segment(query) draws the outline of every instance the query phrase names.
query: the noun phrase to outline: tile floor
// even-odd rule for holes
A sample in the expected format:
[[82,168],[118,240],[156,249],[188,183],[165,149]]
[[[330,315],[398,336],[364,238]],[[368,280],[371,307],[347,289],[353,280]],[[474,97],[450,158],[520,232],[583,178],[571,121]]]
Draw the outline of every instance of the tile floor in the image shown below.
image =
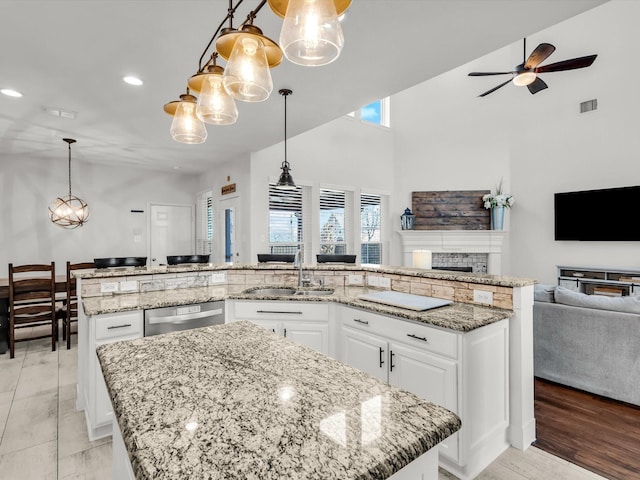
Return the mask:
[[[46,339],[17,343],[15,359],[9,359],[8,352],[0,356],[0,478],[8,480],[47,480],[51,479],[68,480],[72,479],[93,480],[111,479],[111,440],[107,439],[90,442],[87,436],[84,413],[75,411],[77,351],[74,335],[72,350],[61,349],[52,353]],[[524,452],[510,448],[479,476],[477,480],[543,480],[552,479],[575,480],[594,480],[603,478],[532,446]],[[438,480],[451,480],[457,478],[441,470]]]

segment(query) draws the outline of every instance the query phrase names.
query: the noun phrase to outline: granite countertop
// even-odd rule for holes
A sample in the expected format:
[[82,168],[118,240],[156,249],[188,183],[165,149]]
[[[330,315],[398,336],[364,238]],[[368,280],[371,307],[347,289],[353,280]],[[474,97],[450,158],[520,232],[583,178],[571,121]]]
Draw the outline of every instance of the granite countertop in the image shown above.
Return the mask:
[[513,316],[514,312],[510,310],[456,302],[450,305],[426,311],[417,311],[365,301],[357,298],[361,294],[379,290],[366,287],[336,287],[333,294],[317,296],[312,295],[294,296],[252,295],[250,291],[268,286],[247,288],[243,293],[229,294],[226,286],[210,286],[179,289],[101,297],[89,297],[82,300],[84,310],[87,316],[125,311],[150,309],[178,305],[183,305],[228,299],[263,301],[281,301],[334,302],[373,312],[462,332],[466,332]]
[[137,479],[174,480],[200,478],[249,479],[382,479],[387,478],[458,430],[461,425],[459,418],[450,411],[378,380],[362,372],[243,320],[229,324],[103,345],[97,351],[114,410]]

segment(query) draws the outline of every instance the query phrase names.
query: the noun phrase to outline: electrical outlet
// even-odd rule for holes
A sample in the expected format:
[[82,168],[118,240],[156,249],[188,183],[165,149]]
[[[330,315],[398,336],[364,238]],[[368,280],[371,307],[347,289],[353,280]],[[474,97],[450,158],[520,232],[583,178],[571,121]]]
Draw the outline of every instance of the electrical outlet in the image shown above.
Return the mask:
[[100,289],[101,293],[108,293],[117,292],[118,290],[118,283],[116,282],[102,282],[100,285]]
[[493,292],[478,290],[474,290],[474,302],[479,303],[491,305],[493,304]]
[[363,283],[363,275],[353,274],[348,276],[348,284],[351,285],[362,285]]
[[211,274],[210,280],[210,284],[214,285],[215,284],[221,284],[226,283],[226,273],[224,272],[218,272],[220,273],[215,273]]
[[371,286],[379,286],[379,282],[381,277],[373,275],[368,275],[367,277],[368,285]]
[[390,278],[380,277],[379,282],[379,286],[383,288],[391,288],[391,280]]
[[122,292],[128,292],[137,291],[138,289],[137,281],[133,280],[135,281],[121,281],[119,285],[119,290]]

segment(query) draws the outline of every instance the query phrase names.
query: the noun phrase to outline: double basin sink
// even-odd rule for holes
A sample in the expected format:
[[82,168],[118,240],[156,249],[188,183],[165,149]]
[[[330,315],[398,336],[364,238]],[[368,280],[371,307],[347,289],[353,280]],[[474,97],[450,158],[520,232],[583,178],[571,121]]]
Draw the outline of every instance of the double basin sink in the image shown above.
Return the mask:
[[260,296],[326,296],[334,294],[334,289],[321,288],[315,289],[307,287],[299,288],[301,289],[285,287],[280,288],[276,287],[272,287],[270,288],[257,288],[245,290],[244,294]]

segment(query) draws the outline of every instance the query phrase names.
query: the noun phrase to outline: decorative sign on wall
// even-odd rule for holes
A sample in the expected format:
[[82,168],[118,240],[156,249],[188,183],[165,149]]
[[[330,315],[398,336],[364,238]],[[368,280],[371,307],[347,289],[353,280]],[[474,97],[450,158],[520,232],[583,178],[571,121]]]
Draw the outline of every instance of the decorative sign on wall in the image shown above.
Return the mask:
[[221,194],[224,195],[225,195],[236,192],[236,184],[234,183],[223,186],[221,189]]
[[414,224],[414,230],[487,230],[491,229],[490,210],[484,208],[482,196],[491,192],[488,190],[476,190],[472,191],[448,191],[412,192],[412,206],[415,217]]

